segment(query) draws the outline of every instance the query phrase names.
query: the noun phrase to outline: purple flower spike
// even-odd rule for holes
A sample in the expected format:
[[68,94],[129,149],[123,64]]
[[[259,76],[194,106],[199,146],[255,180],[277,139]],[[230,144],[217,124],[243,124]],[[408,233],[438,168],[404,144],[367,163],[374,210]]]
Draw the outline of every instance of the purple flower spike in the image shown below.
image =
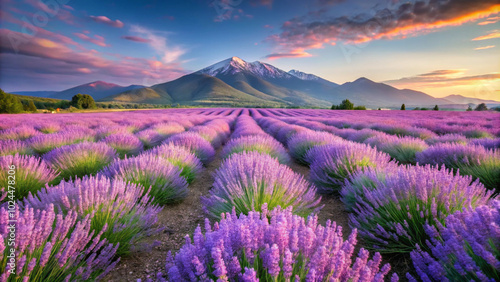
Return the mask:
[[25,142],[27,141],[11,140],[0,140],[0,156],[19,154],[20,155],[30,155],[34,153],[30,146]]
[[316,146],[342,142],[344,141],[340,138],[327,132],[309,131],[305,131],[294,135],[287,143],[288,148],[293,158],[302,164],[309,165],[310,163],[310,159],[307,159],[306,156],[308,150]]
[[131,134],[112,134],[103,139],[103,142],[114,148],[117,152],[121,158],[128,156],[133,156],[139,154],[143,149],[143,145],[141,141],[135,136]]
[[164,144],[171,144],[184,147],[188,149],[196,155],[200,160],[205,165],[212,161],[215,155],[215,151],[211,144],[198,134],[191,132],[184,132],[186,133],[181,133],[173,136],[164,141]]
[[277,140],[266,134],[267,135],[260,135],[246,136],[235,139],[231,139],[225,146],[222,151],[223,158],[227,158],[233,154],[243,152],[249,152],[253,151],[269,155],[274,158],[278,159],[279,162],[283,164],[290,164],[290,159],[289,155],[283,145],[277,141]]
[[286,166],[281,164],[275,159],[268,155],[255,152],[234,154],[224,161],[221,166],[215,173],[213,187],[210,191],[210,196],[202,199],[205,211],[217,219],[221,213],[229,212],[235,207],[237,213],[247,213],[253,210],[260,211],[265,202],[271,209],[279,205],[284,207],[293,206],[296,213],[305,216],[318,209],[320,198],[316,198],[316,188]]
[[[383,281],[391,266],[387,264],[380,268],[382,257],[377,253],[369,260],[369,253],[362,248],[357,258],[354,254],[356,242],[356,229],[347,240],[343,240],[341,228],[329,222],[324,226],[318,225],[318,216],[311,216],[306,219],[293,214],[291,207],[283,211],[279,207],[269,212],[270,218],[255,211],[246,214],[226,213],[219,223],[212,228],[207,224],[208,229],[203,236],[199,226],[195,234],[195,244],[189,239],[173,257],[169,256],[167,267],[168,278],[172,281],[196,281],[200,280],[239,281],[272,281],[283,277],[301,281],[314,277],[316,281],[325,281],[328,277],[344,281]],[[298,243],[292,237],[300,238]]]

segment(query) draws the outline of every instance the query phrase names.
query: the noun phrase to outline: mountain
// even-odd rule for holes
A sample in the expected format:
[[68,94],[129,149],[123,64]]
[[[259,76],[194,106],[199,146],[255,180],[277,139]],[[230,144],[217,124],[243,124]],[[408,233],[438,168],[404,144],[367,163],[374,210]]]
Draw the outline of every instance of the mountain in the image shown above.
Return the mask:
[[348,98],[352,103],[360,105],[365,105],[368,107],[380,107],[384,106],[388,107],[395,106],[400,106],[404,103],[408,106],[424,106],[448,104],[452,104],[453,103],[445,99],[436,98],[422,92],[408,89],[398,89],[383,83],[377,83],[364,77],[362,77],[354,81],[345,83],[336,88],[337,94],[337,102],[344,97]]
[[124,87],[116,84],[99,81],[93,82],[81,85],[62,91],[61,91],[49,96],[51,98],[69,100],[75,95],[80,93],[83,94],[88,94],[92,96],[95,100],[99,100],[109,96],[127,91],[145,87],[138,85],[132,85]]
[[57,91],[21,91],[17,92],[12,92],[12,94],[22,95],[24,96],[39,97],[44,98],[49,97],[57,93]]
[[476,98],[467,97],[460,95],[450,95],[443,98],[452,102],[452,103],[461,104],[479,104],[483,103],[490,104],[500,104],[500,101],[489,100],[485,100]]
[[408,106],[427,107],[437,105],[467,104],[469,100],[461,100],[455,95],[444,98],[435,98],[425,93],[408,89],[398,89],[383,83],[378,83],[363,77],[351,82],[340,85],[312,74],[305,73],[298,70],[285,71],[269,64],[261,62],[247,62],[237,57],[232,57],[172,81],[158,84],[148,87],[133,85],[125,87],[110,83],[98,81],[82,85],[51,95],[52,98],[69,99],[77,93],[90,94],[95,100],[106,101],[116,101],[132,103],[169,104],[201,105],[206,106],[249,106],[276,107],[280,106],[329,107],[333,104],[339,104],[343,99],[348,99],[356,105],[364,105],[370,108],[383,107],[399,107],[404,103]]

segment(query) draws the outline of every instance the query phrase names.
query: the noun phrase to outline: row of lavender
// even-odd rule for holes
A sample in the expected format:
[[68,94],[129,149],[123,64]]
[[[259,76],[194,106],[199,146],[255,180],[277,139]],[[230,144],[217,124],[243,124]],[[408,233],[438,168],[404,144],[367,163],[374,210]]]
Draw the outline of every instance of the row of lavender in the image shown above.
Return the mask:
[[[33,281],[97,280],[105,276],[118,262],[120,256],[127,255],[132,249],[144,247],[143,239],[162,230],[157,224],[157,216],[163,206],[182,200],[188,193],[187,184],[192,182],[205,164],[211,161],[215,154],[215,147],[219,147],[230,134],[230,124],[234,118],[232,110],[221,112],[218,119],[203,113],[188,115],[177,113],[171,116],[161,112],[156,121],[147,115],[135,113],[126,119],[110,116],[85,118],[65,122],[66,116],[58,116],[49,124],[45,121],[25,121],[2,131],[2,152],[12,153],[0,157],[1,170],[0,183],[5,192],[1,198],[5,202],[0,209],[0,248],[2,255],[0,259],[1,281],[28,280]],[[5,150],[6,145],[15,144],[28,150]],[[34,145],[42,143],[51,150],[36,150],[43,147]],[[35,125],[28,130],[27,122]],[[143,147],[153,147],[143,152]],[[70,139],[74,136],[86,137]],[[70,142],[51,142],[53,140]]]
[[[492,197],[493,190],[488,190],[477,180],[473,182],[470,176],[460,176],[446,169],[430,166],[398,166],[388,154],[379,151],[368,145],[345,140],[337,136],[324,131],[324,125],[296,118],[284,119],[295,124],[289,124],[274,118],[272,113],[261,111],[266,117],[258,119],[265,130],[286,145],[296,160],[311,167],[311,179],[322,192],[340,193],[343,201],[350,212],[350,225],[358,230],[368,248],[382,252],[393,253],[411,253],[416,271],[422,280],[429,281],[457,280],[463,278],[481,281],[498,281],[499,277],[500,254],[498,247],[500,240],[499,210],[500,202]],[[497,151],[487,151],[488,155],[494,155]],[[306,126],[319,131],[307,129],[301,125]],[[415,280],[409,274],[408,279]]]
[[[318,216],[309,214],[318,212],[320,200],[316,195],[316,188],[287,166],[291,160],[282,144],[262,130],[250,115],[247,109],[238,118],[232,135],[222,152],[223,162],[214,175],[214,183],[209,196],[201,198],[207,214],[219,221],[212,226],[207,219],[204,234],[199,226],[192,237],[186,237],[187,242],[174,257],[169,253],[166,267],[170,281],[291,281],[316,281],[339,280],[382,281],[391,268],[388,264],[380,268],[381,256],[377,252],[370,261],[368,251],[362,249],[357,257],[353,254],[356,243],[356,230],[351,234],[348,240],[343,241],[341,228],[329,220],[324,227],[318,224]],[[159,273],[158,280],[163,281],[164,277]],[[397,280],[397,275],[393,275],[393,280]]]

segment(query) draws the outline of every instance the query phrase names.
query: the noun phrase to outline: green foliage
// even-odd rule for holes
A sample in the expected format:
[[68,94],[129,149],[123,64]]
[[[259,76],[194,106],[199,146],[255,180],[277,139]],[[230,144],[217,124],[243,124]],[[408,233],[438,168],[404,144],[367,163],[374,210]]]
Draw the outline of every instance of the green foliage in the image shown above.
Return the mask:
[[416,107],[412,110],[421,110],[420,107]]
[[379,110],[381,110],[380,106],[378,109]]
[[356,106],[352,109],[357,110],[366,110],[366,107],[364,106]]
[[10,94],[6,93],[1,89],[0,90],[0,113],[19,113],[23,112],[23,105],[20,100],[16,97]]
[[405,104],[402,104],[400,111],[401,110],[406,110]]
[[93,109],[97,108],[94,100],[90,95],[86,94],[78,94],[72,97],[71,105],[79,109]]
[[334,110],[353,110],[354,108],[354,104],[350,101],[347,99],[344,99],[340,105],[332,105],[331,109]]
[[27,111],[35,113],[36,111],[37,113],[37,109],[33,101],[34,100],[31,100],[28,102],[28,106]]
[[473,111],[472,107],[471,106],[470,104],[466,110],[467,111]]
[[478,111],[487,111],[488,109],[485,103],[482,103],[480,104],[473,110]]
[[439,109],[438,105],[434,105],[436,106],[432,109],[435,111],[439,111]]
[[424,107],[419,110],[426,111],[429,109]]

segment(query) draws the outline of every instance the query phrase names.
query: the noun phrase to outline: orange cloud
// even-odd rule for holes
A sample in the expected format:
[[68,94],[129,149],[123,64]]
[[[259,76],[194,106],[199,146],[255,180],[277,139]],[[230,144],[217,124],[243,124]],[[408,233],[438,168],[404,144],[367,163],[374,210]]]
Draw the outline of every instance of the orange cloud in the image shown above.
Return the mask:
[[495,30],[486,35],[477,37],[471,40],[474,41],[487,40],[489,39],[500,38],[500,32],[499,30]]
[[488,18],[484,21],[478,23],[478,25],[487,25],[495,23],[499,21],[500,21],[500,17],[496,16],[498,17],[492,17]]
[[488,46],[478,47],[473,50],[483,50],[493,48],[496,46],[494,45],[490,45]]
[[295,58],[312,57],[312,55],[302,50],[297,50],[287,53],[276,53],[265,56],[265,58],[272,60],[283,58]]

